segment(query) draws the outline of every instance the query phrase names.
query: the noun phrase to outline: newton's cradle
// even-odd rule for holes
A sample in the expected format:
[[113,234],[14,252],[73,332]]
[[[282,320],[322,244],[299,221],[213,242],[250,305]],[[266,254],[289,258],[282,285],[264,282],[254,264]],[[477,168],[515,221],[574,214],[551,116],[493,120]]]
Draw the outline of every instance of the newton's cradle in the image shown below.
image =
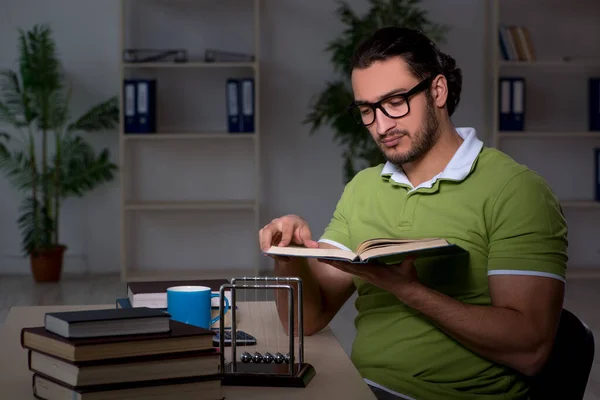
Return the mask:
[[[220,353],[220,369],[223,376],[222,384],[232,386],[266,386],[289,387],[306,387],[316,373],[314,367],[304,361],[303,308],[302,280],[295,277],[244,277],[232,279],[230,284],[225,284],[220,287],[220,341],[219,345]],[[241,353],[238,360],[238,350],[236,344],[236,294],[238,290],[246,291],[264,290],[287,291],[288,307],[288,332],[289,347],[287,353],[278,351],[273,354],[269,351],[261,352],[257,351],[251,352],[245,351]],[[231,319],[231,361],[225,362],[224,308],[225,290],[231,290],[231,302],[229,310],[232,314]],[[294,328],[297,319],[298,350],[296,355]],[[294,298],[297,302],[297,315],[295,315]],[[297,290],[293,287],[293,283],[297,283]]]

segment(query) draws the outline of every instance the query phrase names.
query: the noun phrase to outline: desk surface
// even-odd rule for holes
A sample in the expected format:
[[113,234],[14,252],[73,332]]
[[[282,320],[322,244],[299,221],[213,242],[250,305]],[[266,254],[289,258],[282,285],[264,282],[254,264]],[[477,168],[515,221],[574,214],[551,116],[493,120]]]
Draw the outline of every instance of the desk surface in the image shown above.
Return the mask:
[[[226,400],[247,399],[309,399],[314,400],[325,399],[330,400],[335,398],[346,399],[375,400],[375,397],[357,371],[329,328],[327,328],[318,334],[306,337],[304,341],[305,353],[305,361],[313,365],[316,371],[316,375],[306,388],[224,387]],[[20,332],[23,327],[43,325],[44,314],[48,312],[84,309],[115,308],[111,305],[75,306],[46,306],[12,307],[0,331],[0,354],[2,358],[0,365],[0,387],[3,393],[3,398],[18,400],[25,399],[34,399],[31,385],[32,373],[28,370],[27,359],[27,351],[20,346]],[[246,309],[245,304],[239,303],[241,318],[238,328],[253,334],[257,339],[257,351],[263,351],[259,345],[264,339],[264,327],[269,326],[274,331],[280,329],[280,325],[275,320],[274,303],[262,303],[263,314],[254,307]],[[262,317],[260,327],[251,325],[252,317]],[[246,347],[238,347],[238,351],[244,351]],[[252,347],[247,350],[253,352]],[[225,356],[229,358],[227,351]]]

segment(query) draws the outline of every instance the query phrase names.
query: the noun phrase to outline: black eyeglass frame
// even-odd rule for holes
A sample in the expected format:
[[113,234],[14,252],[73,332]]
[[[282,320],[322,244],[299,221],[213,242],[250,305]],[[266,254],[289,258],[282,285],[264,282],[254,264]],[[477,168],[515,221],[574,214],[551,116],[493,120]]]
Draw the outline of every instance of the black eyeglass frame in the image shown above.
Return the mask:
[[[369,106],[373,111],[373,121],[366,125],[359,116],[360,120],[359,122],[353,115],[351,115],[357,124],[364,126],[372,125],[376,119],[376,109],[380,109],[388,118],[398,119],[410,114],[410,105],[409,98],[428,88],[435,76],[431,76],[424,79],[407,92],[401,93],[396,93],[385,97],[374,103],[364,102],[357,103],[353,101],[347,108],[347,112],[351,114],[353,109],[362,106]],[[382,105],[382,103],[394,97],[403,97],[407,107],[407,112],[400,116],[391,116]]]

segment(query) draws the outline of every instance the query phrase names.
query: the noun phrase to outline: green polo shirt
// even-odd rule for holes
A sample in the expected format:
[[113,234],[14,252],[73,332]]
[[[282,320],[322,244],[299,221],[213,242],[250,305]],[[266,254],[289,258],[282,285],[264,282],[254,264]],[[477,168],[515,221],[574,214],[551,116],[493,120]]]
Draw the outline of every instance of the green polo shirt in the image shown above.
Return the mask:
[[[495,274],[537,275],[565,281],[567,260],[567,227],[558,200],[542,177],[497,150],[484,147],[471,128],[457,128],[458,132],[465,140],[445,170],[432,180],[413,189],[403,172],[389,163],[361,171],[345,188],[332,217],[320,241],[353,250],[364,240],[376,237],[414,238],[437,237],[444,238],[468,250],[465,256],[418,260],[415,264],[420,280],[429,287],[468,304],[491,306],[487,276]],[[527,399],[527,385],[517,372],[480,357],[441,331],[423,315],[408,307],[388,292],[355,278],[358,295],[355,305],[358,312],[355,321],[356,333],[350,358],[367,381],[418,400],[485,399]]]

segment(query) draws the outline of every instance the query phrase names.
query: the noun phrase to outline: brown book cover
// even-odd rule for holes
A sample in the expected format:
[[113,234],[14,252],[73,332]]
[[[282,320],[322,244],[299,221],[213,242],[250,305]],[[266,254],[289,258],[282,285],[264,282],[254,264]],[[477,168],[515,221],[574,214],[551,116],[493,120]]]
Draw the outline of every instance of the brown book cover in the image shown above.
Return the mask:
[[222,374],[197,377],[169,379],[161,379],[144,382],[123,383],[92,386],[84,388],[76,388],[41,374],[33,374],[32,379],[33,394],[36,398],[47,399],[55,396],[64,398],[65,390],[69,390],[70,398],[76,399],[80,398],[84,400],[88,397],[85,394],[102,393],[106,396],[101,398],[113,398],[122,400],[146,398],[159,399],[172,399],[176,392],[176,399],[222,399],[223,395],[221,386]]
[[32,350],[28,350],[28,367],[30,371],[50,378],[76,388],[84,388],[96,385],[147,381],[157,379],[170,379],[220,374],[220,351],[216,348],[205,351],[197,351],[151,355],[123,358],[77,362],[62,359],[52,355]]
[[38,351],[64,359],[76,362],[106,359],[121,358],[177,352],[213,349],[212,339],[214,335],[214,331],[176,321],[170,320],[170,331],[162,333],[86,338],[65,338],[48,331],[43,327],[26,327],[21,330],[21,347]]

